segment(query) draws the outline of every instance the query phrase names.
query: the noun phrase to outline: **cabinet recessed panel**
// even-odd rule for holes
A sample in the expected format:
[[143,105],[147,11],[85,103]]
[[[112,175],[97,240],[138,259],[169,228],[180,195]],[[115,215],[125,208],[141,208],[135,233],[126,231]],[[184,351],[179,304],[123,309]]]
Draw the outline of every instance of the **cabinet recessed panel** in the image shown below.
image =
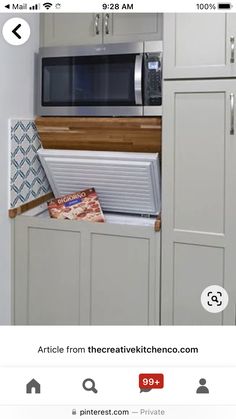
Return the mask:
[[202,291],[209,285],[218,285],[223,286],[224,270],[224,249],[212,247],[174,243],[174,293],[173,316],[173,324],[178,325],[218,325],[222,324],[222,313],[214,314],[208,312],[202,307],[200,299]]
[[225,92],[213,92],[177,93],[175,96],[175,122],[174,145],[174,224],[175,229],[224,234],[224,211],[225,189]]
[[79,324],[79,262],[80,234],[73,232],[45,229],[29,228],[29,250],[28,259],[29,267],[28,290],[28,318],[29,324],[36,325],[67,325]]
[[91,274],[91,324],[98,325],[143,325],[148,324],[149,318],[149,259],[149,240],[137,238],[102,235],[93,234],[92,237],[91,252],[92,250]]
[[177,13],[175,16],[175,67],[193,67],[197,68],[203,66],[215,66],[224,65],[226,62],[226,14],[203,14]]
[[118,13],[113,16],[114,17],[113,22],[113,35],[115,36],[122,35],[126,34],[135,35],[139,34],[143,36],[143,34],[154,34],[160,32],[160,26],[162,22],[160,18],[161,16],[153,13],[149,13],[141,14],[140,13],[134,14],[118,14]]
[[69,46],[76,45],[74,46],[82,45],[102,43],[102,15],[100,14],[96,21],[96,15],[91,13],[51,13],[47,14],[42,14],[41,19],[41,46]]

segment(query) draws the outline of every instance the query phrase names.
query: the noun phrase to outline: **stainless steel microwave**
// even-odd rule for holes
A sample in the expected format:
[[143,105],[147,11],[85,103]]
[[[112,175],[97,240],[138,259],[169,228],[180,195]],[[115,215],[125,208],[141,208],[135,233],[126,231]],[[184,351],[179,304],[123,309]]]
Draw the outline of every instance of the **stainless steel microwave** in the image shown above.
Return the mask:
[[39,73],[37,103],[37,114],[43,116],[126,116],[161,115],[162,111],[162,41],[145,42],[73,47],[55,47],[41,48],[39,52]]

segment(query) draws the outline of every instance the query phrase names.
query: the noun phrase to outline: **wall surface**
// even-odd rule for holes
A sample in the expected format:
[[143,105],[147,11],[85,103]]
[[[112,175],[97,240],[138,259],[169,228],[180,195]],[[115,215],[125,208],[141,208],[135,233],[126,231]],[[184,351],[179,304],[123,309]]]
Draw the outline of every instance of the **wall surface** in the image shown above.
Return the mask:
[[2,27],[6,20],[13,16],[0,13],[0,52],[1,56],[0,69],[0,144],[1,148],[0,159],[1,174],[0,181],[0,325],[12,324],[12,312],[11,255],[11,223],[8,218],[9,198],[9,176],[10,154],[10,138],[9,119],[29,119],[34,117],[34,68],[35,52],[37,52],[39,45],[39,16],[35,15],[20,15],[27,20],[31,28],[31,35],[28,41],[22,46],[10,46],[4,39],[2,35]]

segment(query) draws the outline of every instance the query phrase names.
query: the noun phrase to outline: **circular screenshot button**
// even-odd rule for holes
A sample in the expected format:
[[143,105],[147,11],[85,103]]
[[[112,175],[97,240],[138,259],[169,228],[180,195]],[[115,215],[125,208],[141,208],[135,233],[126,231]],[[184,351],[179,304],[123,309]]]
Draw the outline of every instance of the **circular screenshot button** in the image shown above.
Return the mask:
[[229,297],[227,291],[222,287],[218,285],[211,285],[204,289],[201,295],[201,303],[204,309],[211,313],[218,313],[224,311],[227,306],[229,301]]

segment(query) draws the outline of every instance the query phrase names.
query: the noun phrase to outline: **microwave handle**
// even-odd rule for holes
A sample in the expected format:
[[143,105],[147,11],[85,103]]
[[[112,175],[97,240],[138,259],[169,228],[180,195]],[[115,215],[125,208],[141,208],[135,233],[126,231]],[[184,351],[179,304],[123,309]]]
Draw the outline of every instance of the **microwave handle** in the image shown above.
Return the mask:
[[135,59],[134,81],[135,93],[135,104],[138,105],[142,105],[142,64],[143,56],[141,55],[137,55]]

